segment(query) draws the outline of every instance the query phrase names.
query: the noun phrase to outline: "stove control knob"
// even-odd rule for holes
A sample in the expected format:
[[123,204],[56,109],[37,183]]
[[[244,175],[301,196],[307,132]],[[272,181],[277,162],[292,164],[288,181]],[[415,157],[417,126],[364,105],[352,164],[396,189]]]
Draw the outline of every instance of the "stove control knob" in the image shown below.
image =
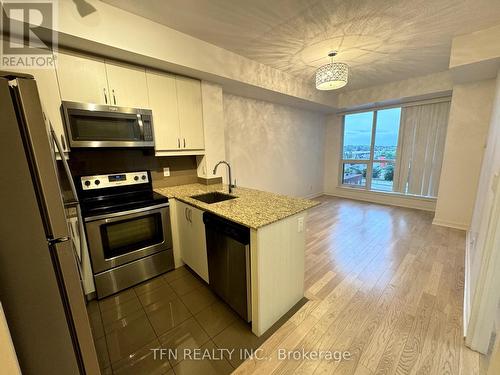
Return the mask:
[[136,174],[136,176],[134,176],[134,180],[137,181],[139,180],[139,178]]
[[146,175],[142,175],[141,179],[142,177],[142,180],[146,180]]
[[90,187],[90,183],[91,184],[89,180],[86,180],[84,183],[84,185],[88,187],[89,185]]
[[95,185],[99,185],[100,184],[100,180],[96,180],[94,181]]

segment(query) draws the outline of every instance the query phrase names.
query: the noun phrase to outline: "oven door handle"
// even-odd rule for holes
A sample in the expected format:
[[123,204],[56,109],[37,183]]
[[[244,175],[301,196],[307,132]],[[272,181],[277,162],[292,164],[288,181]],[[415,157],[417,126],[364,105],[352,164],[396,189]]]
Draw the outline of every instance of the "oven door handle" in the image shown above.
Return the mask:
[[100,221],[106,223],[111,223],[117,221],[123,220],[124,217],[130,215],[139,216],[139,214],[144,215],[142,214],[157,212],[164,208],[169,207],[169,202],[151,206],[145,207],[131,210],[118,212],[109,214],[99,215],[85,218],[85,222]]

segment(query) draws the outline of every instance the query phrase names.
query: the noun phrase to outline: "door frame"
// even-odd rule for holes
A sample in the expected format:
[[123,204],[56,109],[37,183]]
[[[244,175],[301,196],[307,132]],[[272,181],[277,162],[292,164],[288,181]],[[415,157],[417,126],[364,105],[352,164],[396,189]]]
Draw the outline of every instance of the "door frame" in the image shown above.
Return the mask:
[[[477,249],[483,253],[481,263],[478,280],[474,290],[470,290],[470,285],[466,285],[464,311],[464,320],[466,321],[465,336],[465,343],[472,349],[484,354],[487,354],[489,348],[491,336],[495,325],[495,320],[498,310],[498,303],[500,299],[500,271],[500,179],[498,173],[493,178],[492,188],[494,192],[494,197],[489,219],[485,244],[483,249]],[[471,314],[468,320],[467,314]]]

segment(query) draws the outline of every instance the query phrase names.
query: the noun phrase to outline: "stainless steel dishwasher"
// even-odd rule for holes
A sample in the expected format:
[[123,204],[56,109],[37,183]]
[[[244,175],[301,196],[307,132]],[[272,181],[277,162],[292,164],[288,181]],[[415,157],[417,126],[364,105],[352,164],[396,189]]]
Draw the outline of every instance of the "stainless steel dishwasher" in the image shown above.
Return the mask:
[[249,228],[233,222],[229,221],[211,213],[205,212],[202,217],[205,225],[209,275],[209,285],[212,290],[243,318],[249,323],[251,320],[251,295],[250,272],[250,233]]

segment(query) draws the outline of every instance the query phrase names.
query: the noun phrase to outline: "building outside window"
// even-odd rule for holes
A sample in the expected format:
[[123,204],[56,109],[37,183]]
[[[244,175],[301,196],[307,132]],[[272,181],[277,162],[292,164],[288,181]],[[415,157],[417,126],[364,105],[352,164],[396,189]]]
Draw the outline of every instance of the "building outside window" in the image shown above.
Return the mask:
[[343,186],[375,191],[432,197],[436,196],[442,160],[449,108],[449,99],[437,102],[403,107],[398,107],[348,114],[344,114],[340,182]]

